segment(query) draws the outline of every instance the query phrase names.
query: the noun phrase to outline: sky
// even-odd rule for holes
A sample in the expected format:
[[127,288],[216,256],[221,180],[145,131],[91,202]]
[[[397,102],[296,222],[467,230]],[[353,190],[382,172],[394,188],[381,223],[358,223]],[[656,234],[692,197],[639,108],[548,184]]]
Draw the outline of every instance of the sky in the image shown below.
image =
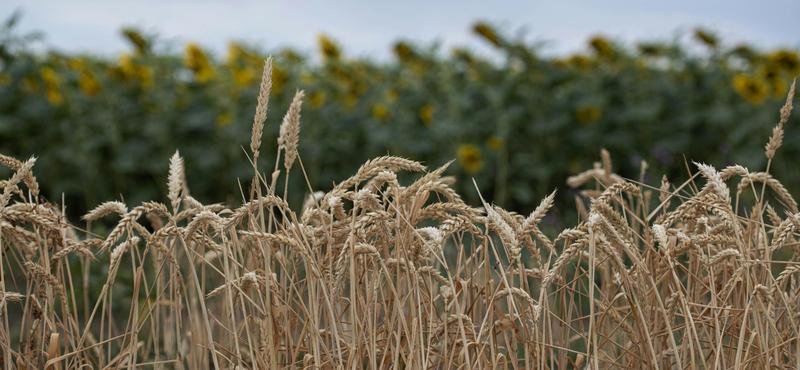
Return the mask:
[[24,13],[18,31],[41,31],[45,35],[44,46],[60,50],[112,55],[130,49],[118,32],[123,26],[135,26],[158,35],[168,45],[178,47],[188,41],[198,42],[217,53],[223,53],[229,40],[239,40],[267,49],[289,46],[308,52],[315,50],[317,37],[321,33],[329,34],[341,44],[347,54],[381,59],[389,56],[392,41],[402,39],[430,45],[438,41],[443,47],[464,46],[490,53],[490,49],[469,31],[471,24],[477,20],[489,21],[508,34],[521,35],[532,42],[544,42],[543,52],[556,55],[584,50],[587,37],[600,33],[625,43],[641,40],[671,40],[678,36],[687,37],[692,29],[699,25],[717,32],[728,45],[746,41],[759,48],[800,47],[800,0],[748,1],[744,0],[712,1],[693,0],[653,1],[614,0],[598,1],[439,1],[407,0],[403,1],[311,0],[282,1],[134,0],[99,1],[95,0],[49,1],[34,0],[2,0],[0,4],[0,15],[6,18],[17,9]]

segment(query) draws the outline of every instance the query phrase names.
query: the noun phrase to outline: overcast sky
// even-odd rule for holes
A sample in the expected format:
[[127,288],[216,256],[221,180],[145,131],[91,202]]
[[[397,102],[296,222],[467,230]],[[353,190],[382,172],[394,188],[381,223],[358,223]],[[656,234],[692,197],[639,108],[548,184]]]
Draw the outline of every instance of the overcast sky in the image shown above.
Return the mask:
[[548,42],[544,52],[561,54],[583,49],[588,35],[603,33],[621,41],[662,39],[668,40],[699,25],[718,31],[726,43],[749,42],[761,48],[780,46],[800,47],[800,0],[753,1],[739,0],[718,1],[674,0],[661,2],[612,0],[598,1],[436,1],[410,0],[389,2],[344,0],[251,1],[247,0],[218,1],[120,0],[107,1],[87,0],[60,1],[18,0],[1,0],[0,15],[6,17],[18,9],[24,11],[20,31],[44,31],[46,45],[65,51],[85,51],[104,54],[118,53],[128,48],[118,32],[122,26],[138,26],[178,45],[187,41],[196,41],[221,53],[230,39],[243,40],[267,48],[291,46],[307,51],[314,50],[318,33],[324,32],[338,40],[349,54],[382,58],[388,56],[391,41],[401,38],[428,44],[438,40],[446,46],[463,45],[486,50],[485,46],[470,33],[470,25],[476,20],[487,20],[510,32],[524,32],[528,39]]

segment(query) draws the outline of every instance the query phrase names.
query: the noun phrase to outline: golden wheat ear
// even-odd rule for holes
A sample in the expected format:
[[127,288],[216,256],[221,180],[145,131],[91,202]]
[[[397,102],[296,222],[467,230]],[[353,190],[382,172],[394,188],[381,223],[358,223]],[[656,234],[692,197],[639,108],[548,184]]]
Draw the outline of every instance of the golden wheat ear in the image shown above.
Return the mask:
[[267,118],[269,100],[272,87],[272,68],[273,60],[271,56],[265,60],[257,101],[256,109],[253,122],[250,147],[253,154],[253,162],[256,163],[259,156],[264,124]]
[[185,177],[184,162],[178,151],[176,151],[170,159],[169,165],[168,184],[168,197],[173,208],[173,212],[177,214],[183,193]]
[[765,146],[765,154],[769,161],[772,160],[778,148],[782,145],[784,134],[784,125],[788,120],[793,109],[793,104],[796,88],[796,78],[790,86],[786,100],[780,111],[779,121],[773,129],[772,134],[768,142]]
[[294,96],[280,128],[280,134],[278,139],[278,143],[284,150],[284,166],[287,172],[289,172],[298,156],[298,148],[300,132],[300,117],[304,92],[303,90],[298,90]]

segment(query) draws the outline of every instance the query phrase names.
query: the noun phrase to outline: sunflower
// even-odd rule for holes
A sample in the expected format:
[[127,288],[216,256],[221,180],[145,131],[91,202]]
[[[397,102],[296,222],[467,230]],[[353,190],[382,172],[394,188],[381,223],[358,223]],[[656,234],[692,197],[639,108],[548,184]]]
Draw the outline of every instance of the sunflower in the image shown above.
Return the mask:
[[59,90],[55,89],[49,89],[49,87],[46,91],[46,96],[47,100],[52,104],[50,105],[56,106],[60,105],[63,101],[63,96],[61,92]]
[[606,38],[602,36],[597,35],[590,38],[589,41],[589,45],[594,51],[597,55],[603,58],[608,59],[612,59],[616,54],[615,48],[611,42]]
[[378,103],[373,106],[372,110],[372,114],[373,118],[383,121],[387,117],[389,112],[388,108],[385,104],[381,103]]
[[236,42],[229,42],[226,57],[226,64],[232,75],[234,83],[240,87],[247,87],[256,84],[260,76],[260,70],[264,59],[256,53],[249,50],[241,44]]
[[590,67],[593,63],[593,59],[588,56],[581,54],[574,54],[565,59],[564,63],[568,66],[581,69]]
[[393,89],[390,89],[385,92],[385,98],[388,102],[392,103],[398,100],[398,95],[397,91]]
[[127,41],[133,45],[137,53],[141,55],[147,53],[150,49],[150,42],[137,30],[133,28],[124,28],[121,32],[124,37]]
[[473,174],[481,170],[483,166],[483,162],[480,148],[472,144],[461,144],[457,150],[457,157],[460,164],[468,173]]
[[314,108],[318,108],[325,104],[327,99],[327,95],[325,91],[319,90],[313,90],[309,95],[308,99],[310,106]]
[[101,86],[97,79],[91,71],[87,70],[83,70],[79,72],[78,81],[78,85],[80,90],[87,96],[92,97],[98,94],[101,90]]
[[231,72],[234,81],[236,85],[242,87],[246,87],[254,84],[257,80],[257,74],[252,68],[242,67],[234,66],[236,67],[231,67]]
[[655,57],[660,56],[666,54],[666,48],[663,44],[648,42],[638,43],[637,48],[642,56]]
[[503,45],[504,41],[492,27],[488,23],[484,22],[478,22],[473,25],[472,29],[474,33],[475,33],[496,47],[500,47]]
[[475,62],[475,58],[471,52],[467,49],[458,47],[452,50],[452,56],[457,59],[469,65],[474,64]]
[[125,80],[136,80],[140,82],[142,87],[147,88],[151,87],[154,83],[153,78],[153,71],[149,66],[137,64],[135,61],[134,57],[127,53],[123,53],[120,57],[118,66],[114,68],[114,72],[120,75]]
[[46,98],[51,105],[55,106],[60,105],[63,101],[63,96],[60,89],[61,78],[53,68],[49,67],[44,67],[39,71],[45,88],[45,94]]
[[355,91],[351,90],[345,94],[343,98],[343,102],[345,109],[345,111],[349,112],[353,110],[356,106],[358,103],[360,99],[360,95]]
[[495,151],[497,151],[501,149],[504,145],[504,141],[502,138],[495,136],[491,136],[487,141],[486,145],[491,149]]
[[768,56],[770,63],[787,72],[793,77],[800,74],[800,57],[796,51],[785,49],[781,49],[772,53]]
[[187,43],[184,56],[184,65],[191,70],[194,74],[196,81],[204,84],[214,78],[215,73],[212,65],[208,57],[202,49],[196,43]]
[[420,108],[419,113],[418,112],[419,117],[426,126],[430,125],[432,123],[435,110],[434,106],[430,104],[425,104]]
[[759,70],[759,74],[763,79],[770,87],[772,94],[776,97],[782,97],[785,93],[786,88],[786,84],[781,74],[781,70],[776,65],[772,64],[768,64]]
[[693,34],[696,39],[707,46],[711,48],[715,48],[719,45],[719,41],[716,35],[709,31],[699,28],[695,29]]
[[76,57],[74,58],[69,58],[67,61],[67,66],[72,69],[76,71],[80,71],[85,69],[86,67],[86,61],[82,58]]
[[150,66],[140,65],[137,72],[137,76],[143,88],[147,89],[153,86],[154,82],[153,74],[153,70]]
[[229,111],[226,110],[219,113],[216,118],[216,124],[220,127],[224,127],[230,125],[233,121],[233,114]]
[[40,74],[44,83],[49,86],[59,86],[61,78],[53,68],[49,67],[42,67],[40,70]]
[[587,124],[595,122],[599,120],[602,116],[602,110],[598,107],[590,105],[586,105],[578,108],[575,113],[575,117],[578,122],[582,124]]
[[744,74],[737,74],[733,79],[733,87],[740,95],[752,104],[757,105],[763,102],[769,94],[769,87],[763,80]]
[[318,37],[318,42],[320,51],[326,60],[338,60],[341,56],[341,52],[340,48],[336,42],[325,34],[320,34]]
[[239,68],[260,69],[264,61],[264,57],[249,49],[245,46],[237,42],[230,42],[228,45],[228,50],[225,56],[225,63],[230,69]]
[[239,43],[235,42],[229,42],[225,59],[226,63],[230,65],[236,64],[245,58],[248,52],[244,46]]
[[406,42],[400,41],[395,43],[393,47],[393,51],[396,57],[402,62],[409,62],[415,60],[417,57],[416,53],[411,45]]
[[117,68],[121,75],[125,78],[133,77],[136,73],[136,65],[131,55],[127,53],[121,54],[119,59]]

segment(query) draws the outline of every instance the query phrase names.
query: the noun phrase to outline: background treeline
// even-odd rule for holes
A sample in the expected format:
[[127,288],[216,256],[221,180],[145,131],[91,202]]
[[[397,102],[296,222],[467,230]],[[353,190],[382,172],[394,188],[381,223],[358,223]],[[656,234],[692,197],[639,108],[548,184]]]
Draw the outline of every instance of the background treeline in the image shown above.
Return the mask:
[[[242,199],[237,177],[245,190],[252,170],[245,158],[264,55],[274,55],[273,86],[265,143],[274,144],[279,123],[296,89],[304,89],[307,97],[303,107],[301,157],[315,189],[329,189],[334,180],[345,178],[367,159],[387,153],[422,160],[432,168],[456,158],[449,173],[459,176],[458,191],[477,200],[477,194],[469,178],[473,176],[485,197],[512,209],[531,210],[542,196],[557,188],[564,189],[565,177],[586,168],[604,147],[612,153],[621,175],[638,180],[642,159],[653,171],[686,177],[685,161],[702,160],[720,166],[735,162],[756,169],[764,168],[762,149],[792,78],[800,74],[800,58],[796,49],[762,50],[746,45],[726,45],[709,31],[695,30],[691,41],[647,42],[623,46],[599,35],[588,40],[585,52],[559,57],[543,57],[534,43],[505,36],[488,24],[477,22],[472,31],[495,49],[494,55],[482,55],[460,48],[449,50],[399,41],[393,45],[394,59],[382,61],[348,57],[336,41],[323,35],[319,36],[319,57],[289,49],[265,51],[232,41],[225,55],[213,55],[194,42],[177,49],[134,29],[122,30],[131,50],[115,58],[40,51],[36,39],[16,32],[11,19],[0,32],[0,153],[22,158],[37,155],[36,173],[49,200],[60,204],[63,192],[70,216],[76,217],[100,202],[121,198],[132,204],[164,195],[167,159],[177,148],[186,159],[188,181],[192,194],[202,201]],[[796,193],[800,177],[793,160],[777,161],[772,171]],[[799,130],[789,130],[781,156],[797,158],[800,152]],[[561,200],[573,198],[566,189],[559,194]],[[305,194],[293,194],[296,203]],[[789,125],[800,123],[796,114]]]

